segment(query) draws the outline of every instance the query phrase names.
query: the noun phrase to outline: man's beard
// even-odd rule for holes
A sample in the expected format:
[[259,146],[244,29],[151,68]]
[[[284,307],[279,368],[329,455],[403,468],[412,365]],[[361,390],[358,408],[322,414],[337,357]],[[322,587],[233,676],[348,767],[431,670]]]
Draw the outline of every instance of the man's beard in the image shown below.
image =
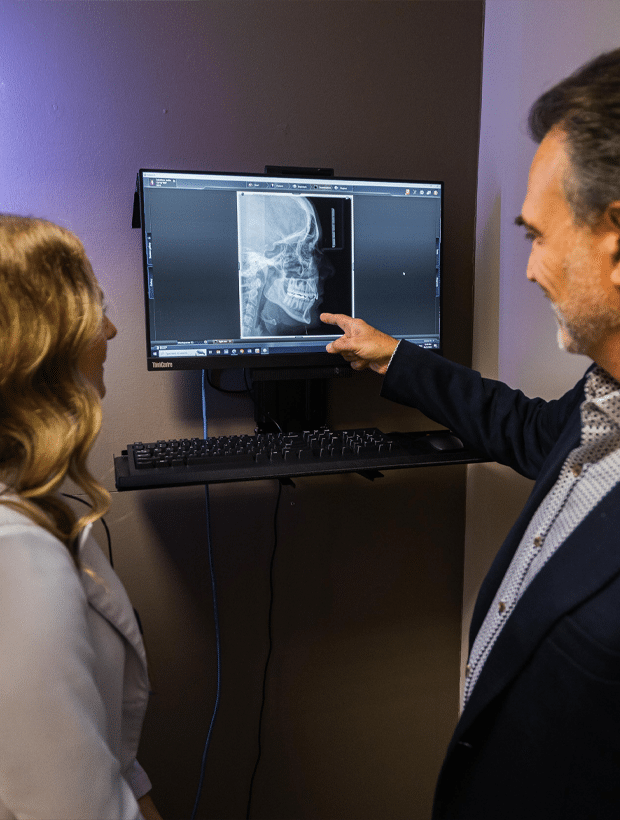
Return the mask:
[[558,344],[561,349],[573,354],[589,355],[607,333],[620,328],[620,312],[609,301],[609,296],[599,283],[593,282],[589,270],[591,262],[582,246],[577,246],[563,264],[565,280],[570,283],[570,296],[560,305],[552,303],[558,324]]
[[602,305],[593,306],[594,310],[587,314],[574,315],[567,318],[557,305],[552,305],[558,323],[557,338],[559,348],[569,353],[580,355],[588,355],[599,342],[605,333],[620,327],[620,317],[610,306]]

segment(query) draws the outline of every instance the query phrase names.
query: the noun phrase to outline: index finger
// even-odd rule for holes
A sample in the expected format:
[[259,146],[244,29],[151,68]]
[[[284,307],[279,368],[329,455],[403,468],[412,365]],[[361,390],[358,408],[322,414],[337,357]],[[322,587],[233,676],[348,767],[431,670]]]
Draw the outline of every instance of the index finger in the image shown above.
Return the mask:
[[338,326],[346,334],[349,330],[352,319],[351,317],[345,314],[340,314],[322,313],[319,318],[323,323]]

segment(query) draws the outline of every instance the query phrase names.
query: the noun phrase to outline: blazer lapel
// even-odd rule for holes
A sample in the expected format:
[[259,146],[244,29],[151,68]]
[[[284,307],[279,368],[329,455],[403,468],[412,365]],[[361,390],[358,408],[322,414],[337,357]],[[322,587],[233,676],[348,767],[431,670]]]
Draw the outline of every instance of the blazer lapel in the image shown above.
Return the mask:
[[123,585],[94,540],[89,537],[91,525],[87,525],[80,535],[79,557],[82,563],[81,578],[89,604],[121,634],[135,651],[146,670],[146,657],[143,642],[135,613]]
[[618,506],[620,502],[620,486],[607,495],[575,530],[536,576],[506,622],[484,666],[459,723],[455,736],[457,741],[479,714],[517,675],[554,625],[565,615],[620,574],[620,549],[615,548],[614,539],[610,539],[610,532],[620,541],[618,530]]
[[532,517],[554,484],[567,456],[579,443],[581,426],[579,409],[577,409],[542,468],[541,473],[522,511],[497,554],[481,586],[475,605],[470,628],[470,648],[510,564],[523,535]]

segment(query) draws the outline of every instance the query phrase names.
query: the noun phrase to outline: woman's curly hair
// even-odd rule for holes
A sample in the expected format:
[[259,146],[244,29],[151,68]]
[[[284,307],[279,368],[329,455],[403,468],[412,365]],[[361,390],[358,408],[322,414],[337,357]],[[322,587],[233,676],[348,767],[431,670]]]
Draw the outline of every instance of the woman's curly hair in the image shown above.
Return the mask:
[[[101,426],[101,406],[97,391],[79,371],[78,363],[100,333],[103,320],[102,295],[81,242],[71,232],[45,220],[0,214],[0,482],[6,486],[0,501],[21,511],[62,540],[75,558],[76,535],[84,525],[101,517],[109,506],[110,495],[92,476],[86,466],[87,457]],[[68,476],[91,498],[92,511],[78,519],[57,494],[58,487]]]

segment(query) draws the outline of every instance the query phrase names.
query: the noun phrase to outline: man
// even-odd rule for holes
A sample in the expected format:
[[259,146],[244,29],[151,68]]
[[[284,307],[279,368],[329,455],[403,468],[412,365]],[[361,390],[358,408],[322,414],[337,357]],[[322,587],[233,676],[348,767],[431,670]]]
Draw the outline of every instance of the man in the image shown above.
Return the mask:
[[345,334],[327,346],[329,352],[342,354],[356,370],[368,367],[384,375],[383,396],[410,405],[455,431],[466,443],[490,459],[506,464],[536,481],[532,495],[497,556],[481,588],[473,616],[463,712],[448,749],[436,790],[433,818],[445,820],[608,820],[620,818],[620,49],[601,56],[543,95],[530,111],[530,131],[539,145],[531,167],[527,193],[517,224],[524,226],[532,245],[526,276],[540,285],[557,315],[559,344],[568,351],[588,355],[594,362],[582,380],[558,401],[526,398],[523,394],[408,343],[397,341],[357,319],[324,313],[321,320],[341,327]]

